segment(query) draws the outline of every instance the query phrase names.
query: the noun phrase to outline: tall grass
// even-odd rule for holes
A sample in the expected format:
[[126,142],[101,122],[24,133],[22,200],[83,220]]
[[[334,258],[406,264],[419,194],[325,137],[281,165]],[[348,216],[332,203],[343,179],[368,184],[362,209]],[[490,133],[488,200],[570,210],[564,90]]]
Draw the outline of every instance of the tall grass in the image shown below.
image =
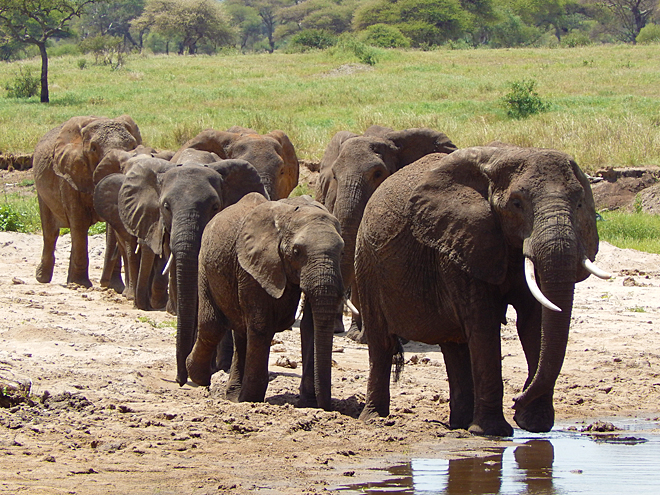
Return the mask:
[[629,248],[654,253],[660,254],[660,216],[643,213],[601,212],[602,220],[598,220],[598,230],[600,239],[608,242],[620,248]]
[[[373,123],[399,129],[426,126],[445,132],[459,147],[482,145],[496,139],[520,145],[558,148],[573,155],[588,173],[604,166],[660,164],[660,101],[657,97],[660,75],[657,69],[657,45],[643,46],[603,46],[566,49],[466,50],[409,51],[380,49],[376,65],[358,65],[358,59],[344,51],[330,50],[298,54],[267,54],[200,56],[130,56],[120,70],[89,63],[81,70],[76,56],[53,57],[50,64],[51,104],[38,104],[38,98],[10,99],[0,90],[0,151],[31,152],[41,135],[74,115],[90,114],[112,116],[128,112],[140,126],[145,144],[172,150],[204,128],[225,129],[235,125],[255,128],[259,133],[281,128],[289,135],[301,159],[319,160],[330,138],[340,129],[361,132]],[[502,98],[515,80],[535,80],[535,90],[550,107],[547,112],[516,121],[508,117]],[[37,70],[40,61],[34,60],[0,65],[0,88],[17,75],[21,64]]]

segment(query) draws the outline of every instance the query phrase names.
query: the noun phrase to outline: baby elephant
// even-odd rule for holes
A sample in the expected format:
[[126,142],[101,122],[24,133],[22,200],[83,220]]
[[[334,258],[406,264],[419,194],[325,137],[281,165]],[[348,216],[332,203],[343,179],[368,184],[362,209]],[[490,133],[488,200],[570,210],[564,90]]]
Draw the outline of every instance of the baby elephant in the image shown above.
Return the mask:
[[340,268],[341,255],[344,246],[338,221],[319,203],[306,196],[269,202],[262,195],[251,193],[219,213],[209,222],[203,234],[199,260],[199,304],[197,340],[187,362],[189,378],[196,383],[207,387],[210,383],[212,358],[217,345],[227,331],[234,331],[234,354],[226,396],[233,401],[263,401],[268,383],[268,362],[271,341],[275,333],[291,327],[302,291],[306,301],[301,327],[303,366],[299,403],[304,406],[317,406],[329,411],[331,404],[331,357],[334,321],[342,306],[344,291]]

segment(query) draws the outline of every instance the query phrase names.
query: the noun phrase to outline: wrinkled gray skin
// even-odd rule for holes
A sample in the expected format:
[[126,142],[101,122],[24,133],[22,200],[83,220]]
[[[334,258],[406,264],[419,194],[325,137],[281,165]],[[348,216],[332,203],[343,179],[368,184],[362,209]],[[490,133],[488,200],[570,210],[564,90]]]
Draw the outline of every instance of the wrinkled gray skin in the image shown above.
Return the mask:
[[185,143],[177,152],[171,160],[177,163],[182,163],[181,155],[191,149],[215,153],[222,159],[242,159],[247,161],[255,167],[259,174],[270,199],[276,200],[288,197],[291,192],[298,184],[299,168],[298,160],[293,146],[287,135],[282,131],[276,130],[264,135],[260,135],[254,130],[235,126],[226,131],[218,131],[211,129],[204,130],[194,138]]
[[[389,414],[389,380],[393,359],[402,366],[402,351],[397,336],[440,346],[445,360],[450,389],[450,426],[485,435],[511,436],[513,430],[502,414],[503,383],[501,369],[500,328],[510,304],[517,312],[517,328],[529,368],[523,392],[515,399],[515,420],[520,427],[533,432],[549,431],[554,422],[553,388],[563,362],[568,336],[575,283],[589,276],[580,263],[585,257],[593,261],[598,247],[595,207],[588,180],[570,156],[554,150],[506,147],[479,147],[460,150],[448,155],[429,155],[387,180],[369,200],[358,234],[355,266],[357,287],[361,298],[363,322],[369,345],[370,369],[366,403],[361,419]],[[543,307],[532,296],[524,278],[523,265],[525,256],[534,262],[537,280],[545,296],[563,311],[556,312]]]
[[344,245],[337,220],[321,205],[307,196],[271,202],[256,194],[251,194],[214,217],[204,232],[200,254],[199,297],[199,328],[194,348],[187,361],[191,381],[206,386],[210,384],[213,352],[225,333],[234,330],[235,352],[226,394],[228,399],[236,401],[263,401],[268,383],[268,358],[272,339],[275,333],[287,329],[293,324],[301,292],[305,294],[306,302],[301,328],[303,368],[299,403],[304,406],[317,406],[327,410],[331,408],[331,372],[334,319],[342,304],[344,292],[340,268],[340,255]]
[[[133,163],[132,159],[138,157],[155,157],[169,160],[175,153],[166,151],[160,151],[140,145],[132,151],[113,150],[106,154],[94,171],[93,180],[95,185],[94,194],[94,208],[100,218],[106,222],[106,246],[103,269],[100,281],[101,287],[110,287],[121,293],[129,300],[134,300],[135,294],[135,286],[137,282],[141,257],[151,256],[148,252],[136,253],[138,242],[137,238],[128,232],[119,217],[118,198],[119,189],[123,183],[123,177],[130,169]],[[136,304],[139,309],[159,309],[163,307],[163,298],[166,294],[166,287],[157,286],[152,288],[157,292],[147,308]],[[121,280],[121,267],[123,259],[125,270],[125,284]],[[111,179],[105,180],[105,178],[112,175]],[[158,278],[158,274],[152,274]],[[117,281],[122,282],[116,285]]]
[[[196,328],[198,257],[203,230],[212,217],[226,207],[237,202],[241,197],[250,192],[266,194],[256,170],[245,160],[223,160],[205,165],[188,162],[182,165],[154,158],[137,159],[126,176],[119,192],[119,211],[121,219],[127,230],[136,237],[157,256],[164,256],[168,251],[172,253],[174,261],[170,271],[170,292],[176,300],[177,328],[177,381],[181,386],[187,382],[185,360],[192,348]],[[140,278],[136,291],[136,302],[142,291]]]
[[[338,132],[328,145],[320,164],[320,172],[316,193],[316,199],[325,205],[339,220],[343,237],[346,245],[342,263],[343,280],[347,287],[354,282],[354,266],[355,242],[359,225],[367,202],[374,192],[387,177],[425,155],[432,153],[451,153],[457,149],[445,134],[428,128],[414,128],[398,131],[379,126],[370,126],[362,136],[345,131]],[[354,318],[349,337],[365,343],[363,335],[359,330],[359,317]],[[353,302],[359,307],[358,297],[353,290],[351,296]]]
[[[51,282],[55,260],[54,251],[60,228],[69,227],[71,232],[71,251],[67,282],[91,288],[88,272],[87,236],[89,227],[100,220],[93,207],[94,171],[104,157],[112,150],[132,150],[141,143],[141,136],[137,125],[129,116],[124,115],[114,119],[89,116],[74,117],[46,134],[36,146],[33,161],[34,176],[39,205],[44,245],[41,260],[36,271],[36,277],[39,282],[46,283]],[[120,289],[122,285],[121,278],[115,279],[109,285]],[[120,275],[117,269],[115,277]]]

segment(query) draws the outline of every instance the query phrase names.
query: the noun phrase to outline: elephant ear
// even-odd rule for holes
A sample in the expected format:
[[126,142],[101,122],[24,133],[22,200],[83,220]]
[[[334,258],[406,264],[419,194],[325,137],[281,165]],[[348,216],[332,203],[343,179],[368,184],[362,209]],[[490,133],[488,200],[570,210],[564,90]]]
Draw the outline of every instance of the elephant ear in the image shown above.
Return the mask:
[[373,125],[367,128],[363,134],[365,136],[383,137],[387,134],[394,131],[394,129],[377,125]]
[[257,281],[271,297],[278,299],[283,295],[287,281],[285,267],[279,252],[280,238],[279,234],[283,216],[295,209],[295,207],[278,201],[265,203],[258,206],[245,218],[237,240],[237,247],[238,259],[240,266]]
[[443,153],[450,154],[458,149],[444,133],[428,128],[412,128],[407,130],[387,132],[383,137],[393,142],[398,150],[399,168],[403,167],[417,160],[426,155],[433,153]]
[[441,159],[438,166],[431,168],[412,192],[407,207],[406,217],[411,219],[410,226],[413,236],[421,243],[438,251],[443,257],[458,265],[472,276],[492,284],[502,283],[507,272],[507,249],[503,232],[498,221],[491,208],[488,197],[490,180],[483,170],[497,148],[467,148],[453,153]]
[[230,158],[227,151],[233,142],[240,138],[240,134],[231,132],[218,131],[211,129],[206,129],[184,144],[172,157],[171,161],[178,163],[179,157],[185,149],[191,148],[215,153],[222,159]]
[[228,159],[209,164],[208,166],[223,176],[223,208],[236,203],[244,196],[251,192],[256,192],[261,194],[268,199],[268,195],[257,171],[249,162],[239,159]]
[[117,149],[113,149],[108,152],[99,163],[93,174],[93,182],[98,185],[103,178],[115,173],[121,173],[122,169],[121,165],[134,155],[133,153]]
[[119,173],[113,173],[106,176],[98,182],[95,188],[93,199],[94,208],[100,217],[116,230],[124,230],[125,228],[119,216],[119,192],[124,182],[126,175]]
[[163,251],[164,226],[160,217],[160,194],[162,175],[168,170],[176,166],[170,162],[155,158],[134,159],[133,165],[127,174],[119,193],[119,211],[121,219],[129,233],[145,241],[155,254],[161,255]]
[[[287,166],[293,166],[298,167],[298,161],[296,153],[293,145],[288,136],[283,131],[279,130],[274,130],[265,135],[266,137],[270,137],[274,139],[279,142],[282,148],[281,156]],[[297,176],[296,181],[297,183]]]
[[359,136],[349,131],[338,131],[331,139],[327,146],[319,165],[319,176],[317,182],[316,192],[315,196],[319,201],[327,206],[332,211],[336,194],[336,189],[337,185],[333,174],[332,167],[340,153],[342,145],[348,140]]
[[85,156],[84,149],[83,128],[103,118],[91,116],[81,116],[72,118],[63,124],[55,140],[53,155],[53,170],[55,174],[67,182],[74,190],[88,194],[93,194],[94,185],[92,177],[93,172],[90,167]]

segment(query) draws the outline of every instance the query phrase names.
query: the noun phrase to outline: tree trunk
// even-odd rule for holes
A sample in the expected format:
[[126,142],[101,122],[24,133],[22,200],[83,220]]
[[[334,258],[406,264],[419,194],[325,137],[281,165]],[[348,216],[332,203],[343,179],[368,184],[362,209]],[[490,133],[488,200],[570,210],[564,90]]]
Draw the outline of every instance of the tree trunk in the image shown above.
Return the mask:
[[49,103],[48,74],[48,58],[46,48],[46,41],[37,43],[39,49],[42,63],[41,72],[41,90],[40,101],[43,103]]

